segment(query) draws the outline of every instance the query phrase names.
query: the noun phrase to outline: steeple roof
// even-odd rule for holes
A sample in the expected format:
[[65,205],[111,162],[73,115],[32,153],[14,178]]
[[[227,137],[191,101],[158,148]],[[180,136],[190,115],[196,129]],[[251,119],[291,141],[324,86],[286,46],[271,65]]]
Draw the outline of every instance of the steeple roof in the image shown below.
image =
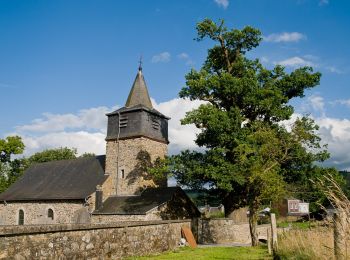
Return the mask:
[[137,74],[125,105],[125,107],[129,108],[134,106],[141,105],[147,108],[152,109],[154,109],[153,108],[149,95],[145,80],[144,79],[142,72],[142,67],[140,66]]

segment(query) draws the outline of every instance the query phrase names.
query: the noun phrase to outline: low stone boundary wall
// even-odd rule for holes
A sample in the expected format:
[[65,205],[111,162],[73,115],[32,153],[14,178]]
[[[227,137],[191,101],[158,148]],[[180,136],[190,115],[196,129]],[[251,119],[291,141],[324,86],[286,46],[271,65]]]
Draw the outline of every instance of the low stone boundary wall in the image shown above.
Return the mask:
[[82,224],[23,226],[4,226],[0,228],[0,259],[88,259],[119,259],[123,257],[132,256],[148,255],[174,249],[179,243],[181,236],[181,226],[191,227],[191,220],[173,220],[168,221],[129,222],[102,224]]
[[[248,223],[237,223],[231,219],[219,218],[221,219],[199,219],[198,224],[198,237],[199,243],[204,244],[225,244],[234,243],[251,244],[251,239],[249,225]],[[257,230],[259,235],[259,239],[267,239],[267,229],[270,229],[270,225],[268,224],[266,225],[258,225]]]

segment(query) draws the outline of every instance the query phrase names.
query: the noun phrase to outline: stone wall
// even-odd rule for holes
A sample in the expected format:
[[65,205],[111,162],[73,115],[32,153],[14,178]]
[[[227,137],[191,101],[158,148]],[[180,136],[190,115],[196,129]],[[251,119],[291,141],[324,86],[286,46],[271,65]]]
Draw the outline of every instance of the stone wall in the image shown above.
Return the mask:
[[[24,214],[24,225],[43,224],[52,224],[75,223],[85,223],[89,221],[89,219],[85,219],[89,216],[87,207],[85,207],[83,201],[45,201],[41,202],[9,202],[0,204],[0,225],[18,225],[19,210],[23,210]],[[49,208],[53,210],[54,215],[53,219],[48,217],[48,212]]]
[[[110,174],[110,178],[106,181],[109,185],[102,185],[104,196],[107,196],[115,194],[115,187],[117,187],[117,195],[130,195],[137,194],[146,187],[153,187],[156,185],[150,176],[144,171],[145,167],[145,164],[152,162],[159,157],[162,158],[167,154],[167,144],[149,139],[149,138],[140,137],[136,138],[126,139],[117,141],[111,140],[107,141],[106,148],[106,174]],[[165,186],[166,184],[166,180],[161,183],[157,183],[158,185]],[[119,150],[119,162],[118,159],[118,148]],[[117,168],[119,168],[118,174],[117,172]]]
[[[199,219],[198,224],[198,237],[199,243],[206,244],[222,244],[235,243],[250,244],[251,240],[249,224],[245,223],[237,223],[230,219],[226,219]],[[270,229],[270,225],[258,225],[257,229],[258,231],[259,239],[266,239],[267,233],[267,229]]]
[[10,258],[19,259],[119,259],[123,257],[146,255],[157,253],[176,248],[181,238],[181,227],[184,226],[190,227],[191,221],[187,220],[178,221],[175,220],[171,221],[134,222],[106,224],[57,225],[35,226],[0,227],[0,259],[6,259]]
[[127,215],[107,214],[95,214],[91,216],[91,222],[94,223],[111,223],[127,221],[145,221],[162,220],[157,210],[151,212],[146,214],[134,215]]

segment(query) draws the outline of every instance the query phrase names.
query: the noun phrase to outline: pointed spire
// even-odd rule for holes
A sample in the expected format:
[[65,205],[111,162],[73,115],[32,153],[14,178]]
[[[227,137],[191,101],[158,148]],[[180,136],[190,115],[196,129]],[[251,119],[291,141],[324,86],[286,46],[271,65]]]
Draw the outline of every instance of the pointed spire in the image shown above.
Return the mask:
[[138,105],[142,105],[148,108],[152,109],[153,107],[150,99],[145,81],[142,72],[142,59],[141,57],[139,64],[139,69],[132,87],[125,105],[127,107],[132,107]]

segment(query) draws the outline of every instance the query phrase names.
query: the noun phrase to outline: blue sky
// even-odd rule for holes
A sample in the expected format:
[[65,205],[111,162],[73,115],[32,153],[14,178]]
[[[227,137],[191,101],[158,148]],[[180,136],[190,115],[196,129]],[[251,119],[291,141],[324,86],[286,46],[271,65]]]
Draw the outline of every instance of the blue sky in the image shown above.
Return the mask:
[[80,152],[104,153],[105,118],[104,113],[124,104],[137,70],[139,57],[143,56],[144,72],[150,93],[157,108],[173,118],[170,127],[171,146],[170,151],[174,153],[184,148],[193,148],[194,128],[180,126],[179,121],[185,112],[199,104],[177,99],[177,94],[184,85],[184,75],[193,67],[199,69],[204,60],[211,41],[195,42],[195,24],[207,17],[214,20],[225,19],[228,27],[240,28],[249,25],[259,28],[264,36],[264,42],[248,56],[260,59],[268,68],[281,63],[289,70],[305,65],[310,65],[323,74],[320,86],[308,92],[306,98],[294,102],[297,114],[310,114],[320,126],[320,134],[328,144],[333,157],[328,163],[342,169],[350,169],[350,158],[346,147],[350,142],[350,92],[349,88],[350,72],[350,51],[348,47],[350,35],[350,2],[345,0],[234,0],[120,1],[69,1],[0,0],[0,96],[2,112],[0,116],[0,138],[12,134],[21,134],[27,147],[26,155],[51,146],[76,146]]

